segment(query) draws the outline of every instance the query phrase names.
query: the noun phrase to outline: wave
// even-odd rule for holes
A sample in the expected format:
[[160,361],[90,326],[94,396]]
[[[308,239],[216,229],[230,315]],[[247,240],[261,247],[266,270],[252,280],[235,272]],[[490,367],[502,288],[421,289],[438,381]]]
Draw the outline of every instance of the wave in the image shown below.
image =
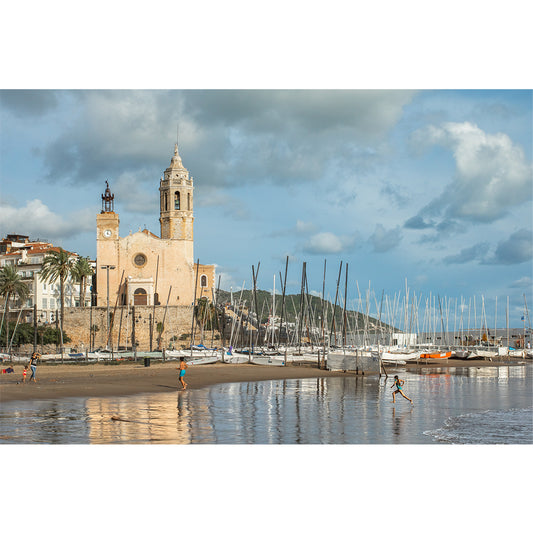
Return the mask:
[[437,429],[425,431],[424,434],[432,437],[435,441],[454,444],[533,444],[533,408],[517,408],[519,409],[493,410],[467,413],[457,416],[448,418],[445,422],[443,427]]

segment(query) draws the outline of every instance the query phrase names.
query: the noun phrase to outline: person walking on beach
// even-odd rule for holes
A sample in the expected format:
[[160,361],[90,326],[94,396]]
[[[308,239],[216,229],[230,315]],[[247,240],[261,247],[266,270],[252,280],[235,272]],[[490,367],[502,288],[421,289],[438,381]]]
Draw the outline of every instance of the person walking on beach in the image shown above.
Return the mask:
[[32,380],[36,383],[36,375],[37,363],[40,356],[38,353],[34,352],[31,357],[30,362],[30,368],[32,373],[30,377],[30,383]]
[[22,383],[24,384],[26,381],[28,366],[29,365],[25,365],[25,366],[22,373],[23,377],[22,378]]
[[187,387],[187,385],[184,380],[184,376],[186,372],[186,368],[188,368],[188,366],[185,361],[183,356],[180,359],[180,363],[179,367],[177,367],[179,370],[179,379],[184,391]]
[[391,388],[395,386],[396,386],[396,390],[392,392],[393,399],[393,403],[395,403],[395,396],[398,392],[399,393],[413,404],[413,402],[410,398],[406,396],[402,390],[403,385],[405,381],[400,379],[396,374],[394,377],[394,382]]

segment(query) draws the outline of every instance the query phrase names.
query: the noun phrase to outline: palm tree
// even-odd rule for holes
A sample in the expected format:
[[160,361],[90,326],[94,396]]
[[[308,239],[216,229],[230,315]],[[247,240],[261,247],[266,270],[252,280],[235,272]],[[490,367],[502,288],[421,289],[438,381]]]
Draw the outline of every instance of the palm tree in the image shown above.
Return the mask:
[[164,330],[164,326],[162,322],[157,322],[156,328],[158,335],[158,351],[161,351],[162,334]]
[[63,356],[63,338],[62,333],[63,329],[64,315],[65,282],[71,274],[75,264],[75,261],[72,253],[68,252],[59,247],[59,251],[52,250],[47,253],[43,261],[43,266],[40,273],[40,280],[54,282],[59,278],[60,284],[60,332],[61,330],[60,342],[61,356]]
[[0,295],[4,296],[6,300],[4,314],[2,321],[6,316],[6,345],[9,345],[9,301],[10,297],[17,297],[22,301],[26,299],[29,293],[29,288],[22,280],[14,266],[9,265],[1,268],[0,271]]
[[212,321],[214,313],[214,309],[213,305],[209,301],[207,297],[202,297],[197,300],[197,304],[195,307],[195,314],[196,320],[200,327],[200,343],[204,343],[204,329],[206,324],[212,324]]
[[94,273],[93,269],[88,260],[89,258],[79,257],[77,261],[74,265],[71,274],[74,280],[80,285],[79,307],[85,307],[85,297],[87,285],[87,278],[93,275]]

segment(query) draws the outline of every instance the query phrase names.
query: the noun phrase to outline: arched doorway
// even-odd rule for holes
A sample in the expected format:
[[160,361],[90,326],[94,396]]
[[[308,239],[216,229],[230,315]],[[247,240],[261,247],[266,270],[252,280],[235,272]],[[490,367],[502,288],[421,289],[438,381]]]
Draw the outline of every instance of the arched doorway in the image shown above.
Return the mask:
[[147,305],[147,294],[145,290],[141,288],[139,288],[135,290],[134,295],[134,305]]

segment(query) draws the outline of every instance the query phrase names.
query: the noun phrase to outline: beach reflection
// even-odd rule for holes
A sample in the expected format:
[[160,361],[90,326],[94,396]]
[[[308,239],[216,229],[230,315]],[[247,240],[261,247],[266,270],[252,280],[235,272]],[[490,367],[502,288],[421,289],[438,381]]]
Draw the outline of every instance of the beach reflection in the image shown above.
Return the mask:
[[350,375],[320,378],[225,384],[199,390],[108,398],[70,399],[12,403],[0,406],[1,443],[154,444],[404,444],[435,443],[430,430],[441,427],[447,419],[468,413],[481,414],[491,409],[500,411],[531,408],[532,365],[524,366],[441,369],[424,368],[419,372],[397,370],[398,375],[406,381],[405,391],[414,400],[414,406],[399,396],[392,405],[392,378]]

